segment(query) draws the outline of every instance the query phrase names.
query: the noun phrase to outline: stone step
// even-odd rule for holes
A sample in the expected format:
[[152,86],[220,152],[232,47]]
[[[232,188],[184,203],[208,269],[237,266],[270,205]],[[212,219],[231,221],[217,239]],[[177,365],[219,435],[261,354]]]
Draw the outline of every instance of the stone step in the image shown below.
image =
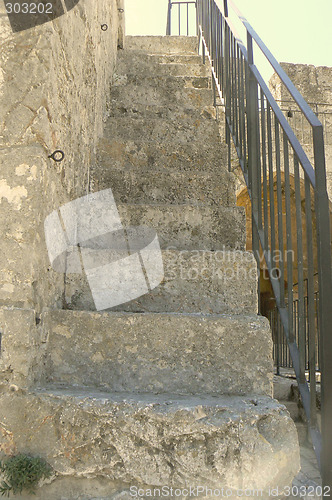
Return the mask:
[[190,144],[196,142],[197,145],[208,142],[212,145],[220,142],[219,127],[215,120],[201,118],[193,122],[185,120],[185,117],[173,122],[167,119],[157,118],[147,118],[124,116],[125,117],[109,118],[106,123],[104,130],[104,137],[135,142],[137,140],[146,142],[171,143],[171,144],[186,143]]
[[[166,107],[171,109],[178,108],[182,109],[201,110],[205,107],[210,107],[213,103],[212,89],[206,88],[183,87],[183,79],[178,78],[178,81],[171,80],[173,83],[170,87],[166,84],[170,77],[159,78],[160,86],[153,86],[153,80],[156,81],[156,76],[145,86],[132,84],[113,86],[111,92],[111,108],[114,106],[118,108],[121,107],[131,110],[133,109],[138,110],[143,109],[148,106]],[[193,78],[187,81],[193,83]]]
[[131,57],[134,60],[140,58],[143,60],[147,60],[154,64],[179,64],[189,66],[202,65],[202,56],[197,54],[153,54],[143,53],[140,51],[128,51],[126,50],[119,54],[119,58],[126,57],[126,53],[128,56],[128,63]]
[[253,315],[215,315],[146,313],[142,314],[88,312],[84,311],[54,310],[42,314],[43,335],[47,339],[44,364],[48,383],[58,385],[92,386],[113,392],[192,394],[218,395],[223,394],[242,395],[249,394],[272,396],[272,340],[268,321],[264,317]]
[[[105,122],[107,121],[107,118],[118,117],[125,117],[149,119],[154,119],[158,118],[185,123],[189,126],[194,126],[195,122],[203,120],[216,120],[216,109],[212,105],[203,107],[200,109],[196,109],[192,108],[190,109],[171,106],[145,105],[138,103],[137,106],[133,106],[129,103],[116,103],[114,100],[112,107],[108,110]],[[220,135],[220,124],[218,121],[219,133]]]
[[216,112],[213,106],[203,108],[202,110],[190,109],[171,108],[156,106],[150,106],[140,107],[140,109],[127,108],[125,107],[121,108],[118,106],[117,108],[108,112],[108,118],[105,119],[106,127],[108,122],[112,123],[113,115],[118,119],[127,119],[131,120],[136,119],[138,124],[140,120],[147,122],[159,119],[161,123],[167,122],[174,122],[174,126],[182,128],[195,129],[199,125],[203,123],[208,127],[213,127],[217,131],[217,135],[220,135],[220,122],[216,120]]
[[175,144],[151,143],[138,140],[130,141],[123,139],[113,139],[104,137],[99,143],[97,158],[98,163],[101,167],[126,169],[128,167],[134,167],[138,169],[145,168],[153,170],[163,170],[167,169],[168,172],[183,173],[207,172],[219,174],[227,169],[227,145],[221,142],[211,144],[207,143],[198,145],[194,142],[190,144],[182,143]]
[[192,54],[197,54],[198,50],[198,39],[195,35],[190,37],[184,36],[126,36],[125,41],[125,50],[131,50],[145,52],[152,54],[183,54],[187,55]]
[[281,401],[285,406],[287,409],[291,417],[295,422],[301,420],[300,415],[299,407],[296,401]]
[[273,381],[274,388],[273,397],[280,401],[291,401],[293,398],[293,389],[296,384],[296,378],[285,377],[277,375],[274,375],[274,383]]
[[151,76],[151,74],[161,76],[174,76],[207,77],[211,77],[211,67],[207,64],[203,64],[200,56],[175,56],[171,55],[165,56],[150,55],[137,51],[132,51],[123,50],[118,53],[116,71],[113,80],[115,82],[122,79],[124,75]]
[[244,250],[246,242],[245,225],[245,213],[243,207],[218,207],[182,205],[178,204],[171,205],[131,204],[118,204],[118,210],[124,227],[141,225],[153,228],[157,232],[160,244],[162,249],[174,248],[180,250]]
[[[238,489],[263,489],[262,497],[266,499],[269,489],[278,487],[280,492],[290,483],[300,468],[299,450],[295,426],[280,404],[268,397],[204,396],[194,397],[170,395],[134,395],[130,393],[112,393],[70,388],[59,390],[50,388],[25,394],[6,394],[1,397],[0,417],[8,436],[12,436],[19,450],[29,450],[30,454],[44,457],[59,476],[77,479],[87,477],[107,480],[109,496],[131,491],[132,486],[159,488],[163,486],[180,488],[202,486],[209,488],[222,488],[229,491],[228,496],[236,495]],[[44,485],[43,498],[50,498],[46,493],[48,485]]]
[[166,89],[170,92],[176,92],[183,89],[195,89],[199,90],[204,89],[211,89],[211,78],[208,76],[189,76],[157,75],[153,74],[153,68],[151,68],[148,74],[139,74],[135,73],[133,74],[119,75],[114,80],[111,88],[112,90],[121,87],[125,88],[129,86],[136,86],[142,88],[143,90],[147,90],[151,88],[157,89],[161,88]]
[[[112,307],[112,311],[134,312],[163,312],[217,314],[256,314],[258,306],[257,299],[257,266],[252,253],[237,251],[219,251],[213,252],[202,250],[187,251],[167,250],[162,251],[163,272],[164,276],[160,284],[152,289],[145,285],[145,295],[135,294],[137,278],[130,281],[131,276],[119,257],[118,264],[114,265],[114,251],[95,249],[89,253],[92,263],[89,270],[90,278],[93,288],[94,299],[98,301],[97,309],[102,310],[111,308],[108,296],[117,297],[116,288],[112,288],[114,272],[117,276],[115,283],[121,278],[129,288],[130,296],[138,297],[128,302],[123,301],[116,306]],[[85,275],[66,274],[65,297],[69,309],[80,310],[95,310],[95,304],[89,284]],[[156,274],[159,270],[159,252],[149,265],[149,276]],[[122,258],[128,257],[128,253],[123,253]]]
[[163,204],[185,204],[198,205],[207,204],[215,206],[235,206],[236,201],[235,192],[235,177],[230,173],[222,170],[219,174],[200,172],[187,173],[167,171],[167,169],[137,169],[128,167],[124,169],[112,168],[112,158],[108,164],[106,156],[103,162],[93,167],[90,172],[90,187],[95,192],[103,189],[112,188],[116,203]]

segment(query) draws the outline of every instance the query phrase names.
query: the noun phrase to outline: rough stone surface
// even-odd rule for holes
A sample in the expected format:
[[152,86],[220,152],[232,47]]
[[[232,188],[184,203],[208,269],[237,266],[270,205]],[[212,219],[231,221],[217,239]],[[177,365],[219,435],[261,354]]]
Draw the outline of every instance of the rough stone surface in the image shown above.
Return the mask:
[[138,204],[124,204],[118,205],[119,212],[125,226],[136,226],[140,224],[154,228],[158,234],[159,241],[162,249],[195,250],[245,250],[244,211],[239,207],[210,207],[206,205],[192,206],[188,204],[165,204],[151,205]]
[[299,457],[295,427],[284,407],[267,397],[183,397],[171,395],[157,396],[101,393],[71,389],[1,397],[0,418],[2,429],[1,444],[43,456],[50,462],[60,476],[107,478],[110,483],[109,495],[114,493],[114,481],[118,481],[119,492],[126,488],[148,485],[157,486],[189,487],[195,485],[230,488],[236,495],[236,489],[249,488],[263,488],[267,499],[267,488],[278,486],[280,490],[291,482],[299,467]]
[[133,110],[138,110],[143,107],[150,106],[170,107],[181,106],[187,109],[196,110],[213,105],[212,95],[209,88],[202,88],[193,86],[195,82],[191,79],[187,80],[188,86],[183,89],[183,79],[179,78],[176,82],[169,77],[169,84],[164,86],[164,78],[151,77],[150,82],[158,83],[160,80],[160,85],[155,88],[151,87],[140,87],[133,83],[123,86],[117,86],[112,89],[111,102],[111,107],[122,107]]
[[34,310],[10,309],[2,308],[0,311],[0,329],[1,335],[0,358],[0,392],[9,390],[14,392],[22,388],[26,388],[32,385],[36,380],[40,380],[43,364],[42,366],[43,347],[41,331],[36,324],[36,314]]
[[[63,289],[63,282],[47,271],[47,256],[44,241],[43,223],[46,216],[63,203],[86,192],[90,166],[94,158],[97,140],[101,136],[109,88],[112,78],[116,59],[119,31],[123,30],[124,17],[118,10],[121,2],[114,0],[98,0],[97,3],[83,2],[56,20],[19,33],[12,32],[6,15],[0,15],[0,39],[1,43],[0,64],[0,159],[1,165],[0,188],[1,227],[6,229],[1,245],[0,280],[0,304],[10,304],[17,307],[35,307],[40,310],[45,306],[57,304]],[[56,163],[47,157],[56,149],[64,150],[65,158],[62,163]],[[109,28],[106,32],[100,29],[101,20],[108,23]]]
[[137,50],[154,54],[188,54],[192,53],[197,55],[198,47],[198,38],[194,36],[190,37],[184,36],[179,37],[175,36],[163,37],[165,36],[126,36],[126,49],[131,51],[133,50]]
[[272,341],[268,322],[265,318],[253,315],[247,316],[180,314],[161,314],[91,313],[79,311],[50,311],[43,314],[43,330],[46,343],[45,375],[49,383],[97,386],[113,391],[191,394],[246,394],[250,393],[272,395]]
[[128,141],[124,138],[115,140],[110,137],[101,139],[98,151],[98,159],[101,164],[109,168],[114,167],[126,170],[128,166],[132,166],[136,168],[147,168],[152,171],[156,169],[162,169],[172,172],[213,172],[217,174],[225,167],[227,156],[226,146],[222,143],[209,146],[206,142],[198,144],[194,142],[190,144],[157,144],[145,143],[138,138],[134,141]]
[[125,136],[129,142],[138,138],[145,142],[160,142],[161,140],[165,143],[171,143],[176,146],[178,142],[188,144],[195,142],[203,142],[208,135],[210,144],[219,143],[220,141],[217,124],[215,120],[200,118],[202,119],[191,120],[186,115],[182,116],[176,121],[164,120],[161,118],[140,118],[120,117],[108,120],[105,130],[105,134],[109,133],[114,139]]
[[117,64],[116,72],[113,79],[116,80],[118,75],[125,73],[129,75],[141,76],[142,77],[151,75],[151,64],[154,64],[154,75],[161,75],[207,77],[211,77],[211,70],[208,64],[203,64],[200,56],[196,55],[176,55],[172,54],[166,55],[149,55],[140,51],[128,50],[124,50],[119,53]]
[[[150,292],[130,302],[117,306],[111,310],[134,312],[189,312],[212,313],[257,313],[257,265],[252,253],[237,251],[218,251],[214,252],[195,250],[191,251],[163,250],[162,254],[164,266],[164,278],[162,283]],[[83,276],[68,274],[66,282],[66,294],[69,308],[95,310],[94,305],[89,287]],[[101,251],[95,260],[100,261],[108,257],[107,251]]]
[[221,170],[219,174],[204,172],[194,172],[187,174],[180,172],[173,172],[166,169],[137,169],[129,167],[125,170],[115,169],[107,169],[105,165],[98,165],[91,174],[91,183],[95,192],[111,186],[117,204],[132,203],[133,200],[141,204],[153,203],[182,204],[196,205],[205,203],[213,206],[234,207],[235,203],[235,195],[234,180],[232,174]]

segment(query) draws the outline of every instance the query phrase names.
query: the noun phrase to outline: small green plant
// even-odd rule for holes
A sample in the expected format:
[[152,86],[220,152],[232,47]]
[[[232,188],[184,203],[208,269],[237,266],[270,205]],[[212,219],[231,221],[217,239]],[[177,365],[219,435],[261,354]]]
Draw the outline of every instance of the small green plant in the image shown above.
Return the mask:
[[20,493],[25,489],[30,493],[34,494],[36,486],[40,480],[49,478],[52,474],[52,467],[43,459],[39,457],[33,457],[23,454],[19,454],[9,458],[4,461],[0,462],[0,472],[3,479],[0,485],[0,495],[9,497],[11,493],[15,494]]

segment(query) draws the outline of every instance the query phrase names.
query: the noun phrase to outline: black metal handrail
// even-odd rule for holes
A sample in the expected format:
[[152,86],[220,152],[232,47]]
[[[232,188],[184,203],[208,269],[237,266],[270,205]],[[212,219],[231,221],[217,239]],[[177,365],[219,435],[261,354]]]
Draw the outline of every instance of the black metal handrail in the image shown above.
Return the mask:
[[[330,303],[332,295],[330,214],[327,194],[323,128],[317,117],[296,88],[280,65],[236,6],[232,0],[224,0],[222,6],[219,0],[197,0],[197,28],[204,61],[208,58],[211,65],[214,90],[218,95],[225,110],[225,127],[229,153],[229,169],[231,165],[231,138],[234,144],[247,186],[252,208],[252,246],[259,270],[261,253],[264,257],[276,303],[278,320],[285,334],[306,415],[313,444],[322,475],[323,485],[332,487],[332,331],[332,308]],[[278,105],[254,63],[254,48],[255,44],[269,62],[310,126],[314,160],[312,164],[284,113]],[[315,297],[319,294],[319,309],[318,314],[321,375],[321,434],[317,424],[315,362],[316,358]],[[246,30],[246,47],[237,34],[229,17],[229,6],[239,18]],[[295,300],[298,300],[297,319],[297,333],[294,329],[294,299],[293,288],[286,285],[294,282],[295,275],[299,284]],[[295,260],[285,258],[289,252],[294,252]],[[306,367],[309,367],[309,386],[306,379]],[[318,289],[315,291],[314,278],[316,271]],[[305,278],[308,284],[306,295],[304,288]]]
[[181,36],[181,10],[182,6],[186,5],[186,35],[189,36],[189,5],[193,5],[197,8],[197,0],[168,0],[167,24],[166,31],[167,36],[171,35],[172,31],[172,9],[174,5],[178,5],[178,35]]

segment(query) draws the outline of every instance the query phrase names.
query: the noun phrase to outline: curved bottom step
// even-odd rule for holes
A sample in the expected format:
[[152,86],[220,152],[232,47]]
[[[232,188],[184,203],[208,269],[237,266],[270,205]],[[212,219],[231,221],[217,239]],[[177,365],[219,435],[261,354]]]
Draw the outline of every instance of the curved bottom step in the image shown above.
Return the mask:
[[[47,389],[27,394],[18,393],[1,396],[0,420],[5,431],[1,440],[7,439],[7,449],[11,446],[19,451],[43,456],[59,474],[52,485],[43,486],[35,498],[61,499],[110,498],[134,498],[133,492],[140,488],[146,491],[150,488],[172,487],[182,490],[198,487],[229,490],[235,499],[243,489],[262,490],[261,498],[269,498],[269,489],[275,488],[281,493],[284,486],[290,485],[299,468],[299,450],[296,429],[285,407],[269,397],[246,396],[194,397],[167,395],[92,392],[85,389]],[[87,477],[91,484],[97,486],[93,493],[87,485]],[[80,480],[83,488],[79,494]],[[181,493],[176,497],[184,498]]]

